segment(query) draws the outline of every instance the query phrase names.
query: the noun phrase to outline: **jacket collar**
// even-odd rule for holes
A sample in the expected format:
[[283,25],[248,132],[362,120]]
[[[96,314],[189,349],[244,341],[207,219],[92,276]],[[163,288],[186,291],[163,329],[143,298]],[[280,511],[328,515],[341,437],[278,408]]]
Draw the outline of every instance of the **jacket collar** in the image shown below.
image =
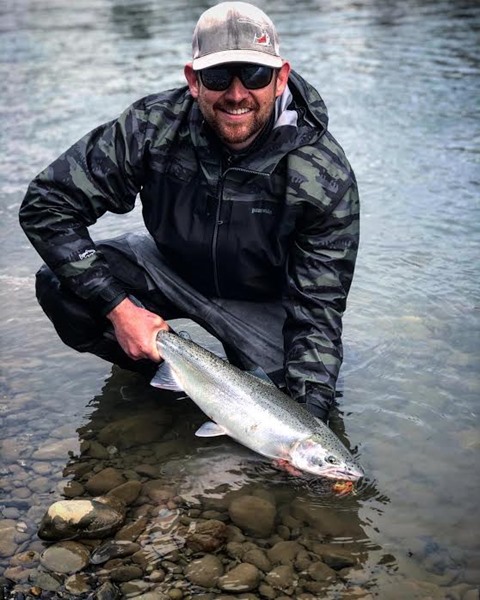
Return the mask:
[[[253,143],[252,147],[237,157],[234,168],[250,170],[267,175],[272,173],[282,158],[297,148],[314,143],[322,136],[328,126],[328,119],[326,107],[317,91],[298,74],[292,70],[286,91],[276,100],[274,125],[262,140],[262,144]],[[224,158],[228,153],[225,147],[213,136],[204,120],[197,103],[193,102],[190,114],[190,135],[206,176],[217,177]]]

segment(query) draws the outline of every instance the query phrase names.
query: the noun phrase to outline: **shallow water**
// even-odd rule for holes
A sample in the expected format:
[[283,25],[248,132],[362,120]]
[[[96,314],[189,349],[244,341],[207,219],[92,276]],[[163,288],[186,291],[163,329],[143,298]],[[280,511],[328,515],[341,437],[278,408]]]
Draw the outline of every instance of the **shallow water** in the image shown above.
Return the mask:
[[[161,406],[174,420],[167,439],[180,441],[174,454],[159,467],[184,496],[220,494],[251,485],[331,511],[335,538],[359,546],[370,590],[383,598],[421,597],[440,589],[438,597],[461,597],[480,585],[479,508],[479,471],[480,428],[478,418],[480,340],[479,65],[480,13],[476,1],[345,2],[300,0],[292,17],[290,3],[268,1],[260,4],[278,23],[284,56],[319,89],[329,109],[331,130],[343,146],[355,170],[362,198],[362,244],[344,325],[345,361],[341,378],[343,393],[333,427],[355,447],[368,476],[353,500],[336,498],[284,478],[229,440],[198,441],[193,434],[203,417],[193,404],[168,401],[133,375],[117,371],[94,357],[77,354],[62,345],[34,300],[33,275],[40,262],[17,224],[18,207],[31,178],[86,131],[115,116],[132,101],[144,95],[182,83],[182,68],[189,55],[189,40],[197,17],[208,4],[187,2],[95,0],[70,3],[63,0],[0,0],[0,70],[1,88],[0,223],[2,250],[0,261],[1,345],[0,452],[2,484],[1,508],[14,508],[17,520],[26,526],[25,546],[46,506],[61,496],[65,466],[80,455],[81,439],[91,439],[105,422]],[[141,227],[140,210],[126,216],[107,216],[92,229],[96,239]],[[149,456],[149,448],[130,449],[116,457],[118,467],[126,469]],[[70,440],[57,458],[41,462],[34,452],[56,440]],[[44,479],[33,488],[28,482],[45,471]],[[0,557],[0,571],[9,566],[10,556]]]

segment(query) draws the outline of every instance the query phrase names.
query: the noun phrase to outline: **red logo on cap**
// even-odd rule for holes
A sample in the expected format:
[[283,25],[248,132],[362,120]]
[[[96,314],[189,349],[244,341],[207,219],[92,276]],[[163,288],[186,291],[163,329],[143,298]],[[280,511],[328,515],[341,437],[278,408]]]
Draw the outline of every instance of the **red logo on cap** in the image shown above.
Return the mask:
[[267,32],[264,30],[260,36],[256,34],[255,36],[254,43],[256,43],[260,45],[264,45],[266,46],[270,45],[270,38]]

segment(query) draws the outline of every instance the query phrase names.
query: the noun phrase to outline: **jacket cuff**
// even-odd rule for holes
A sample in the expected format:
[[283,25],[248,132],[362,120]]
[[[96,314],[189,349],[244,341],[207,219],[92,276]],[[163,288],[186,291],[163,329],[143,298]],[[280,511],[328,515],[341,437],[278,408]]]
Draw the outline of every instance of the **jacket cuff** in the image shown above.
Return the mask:
[[95,307],[101,314],[104,318],[114,308],[127,297],[127,292],[116,286],[111,286],[106,288],[96,295],[92,302]]

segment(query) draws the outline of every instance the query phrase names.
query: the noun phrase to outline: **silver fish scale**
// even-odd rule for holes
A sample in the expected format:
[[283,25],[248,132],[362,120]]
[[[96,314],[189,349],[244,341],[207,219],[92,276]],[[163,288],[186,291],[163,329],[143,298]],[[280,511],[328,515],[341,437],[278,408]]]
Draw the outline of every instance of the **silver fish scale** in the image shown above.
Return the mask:
[[273,385],[235,367],[191,341],[168,332],[160,332],[157,339],[161,354],[170,366],[182,388],[210,419],[224,428],[228,435],[255,451],[273,458],[286,458],[289,450],[294,443],[315,434],[322,446],[336,452],[347,459],[351,458],[347,451],[329,428],[315,418],[304,408]]

